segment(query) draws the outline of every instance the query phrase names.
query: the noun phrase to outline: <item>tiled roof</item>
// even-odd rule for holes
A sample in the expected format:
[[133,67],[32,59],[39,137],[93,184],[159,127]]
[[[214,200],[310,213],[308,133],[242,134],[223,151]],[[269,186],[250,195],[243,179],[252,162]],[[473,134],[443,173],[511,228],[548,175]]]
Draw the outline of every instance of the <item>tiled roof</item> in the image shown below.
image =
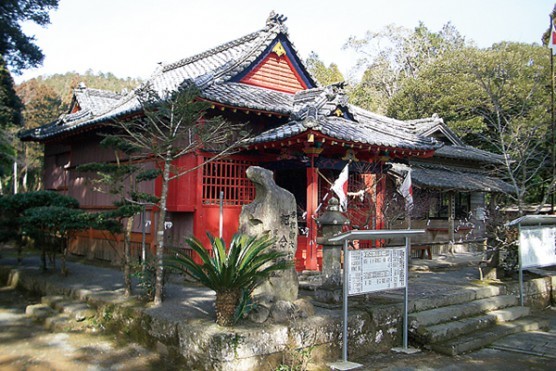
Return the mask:
[[419,135],[432,136],[439,133],[449,139],[451,143],[444,146],[435,151],[434,157],[440,157],[473,161],[497,165],[504,163],[504,157],[500,155],[473,147],[465,145],[461,140],[444,122],[438,115],[434,114],[433,117],[407,121],[414,132]]
[[148,82],[157,92],[174,91],[185,81],[189,80],[194,81],[197,79],[205,80],[211,83],[218,82],[227,81],[235,72],[248,65],[262,52],[278,34],[277,29],[274,28],[269,30],[264,29],[207,51],[192,57],[184,59],[172,64],[162,65],[153,75]]
[[[152,77],[149,82],[158,92],[175,91],[184,81],[191,80],[202,90],[209,85],[225,83],[243,71],[255,61],[272,43],[280,34],[287,35],[287,29],[283,22],[285,18],[272,12],[267,21],[265,28],[219,46],[194,56],[170,64],[162,65]],[[316,81],[302,65],[304,72],[316,86]],[[297,55],[294,44],[290,43],[291,47]]]
[[90,110],[82,110],[72,114],[63,115],[60,119],[37,128],[21,131],[18,135],[21,140],[34,140],[43,141],[61,135],[66,135],[80,130],[86,127],[92,127],[101,123],[108,123],[112,120],[132,113],[138,112],[140,108],[140,104],[135,95],[127,95],[118,101],[116,105],[99,114],[95,117]]
[[[425,188],[435,188],[445,190],[452,190],[472,192],[471,191],[505,193],[515,193],[514,189],[511,185],[500,179],[487,173],[469,169],[444,166],[434,166],[430,165],[424,166],[412,165],[411,170],[412,182],[417,186]],[[390,171],[396,174],[405,176],[408,169],[408,165],[394,164]]]
[[464,145],[460,146],[452,145],[445,145],[437,150],[435,153],[435,157],[440,157],[456,159],[460,159],[500,165],[504,163],[504,156],[496,154],[476,148],[469,146]]
[[123,98],[123,95],[111,91],[89,88],[82,83],[81,82],[75,90],[74,88],[74,97],[82,111],[90,111],[92,115],[97,115],[114,106],[119,100]]
[[276,128],[268,130],[253,138],[248,141],[249,144],[255,144],[275,141],[287,139],[295,136],[310,129],[314,130],[334,139],[368,145],[417,150],[432,150],[438,147],[435,143],[427,139],[409,135],[398,135],[394,136],[376,131],[371,124],[361,124],[338,117],[330,117],[325,120],[321,121],[317,127],[310,128],[302,122],[294,121]]
[[[146,87],[152,88],[161,96],[176,90],[184,84],[193,83],[200,89],[201,97],[213,102],[234,107],[264,111],[290,116],[290,121],[287,125],[265,132],[253,139],[250,143],[258,143],[266,141],[286,138],[306,130],[310,121],[317,123],[313,128],[327,136],[341,140],[371,145],[422,150],[430,150],[440,147],[433,139],[417,134],[412,126],[405,122],[378,115],[348,104],[341,84],[301,91],[294,95],[235,82],[234,76],[239,75],[268,49],[276,39],[286,37],[287,31],[281,17],[271,14],[265,28],[197,55],[171,64],[161,65],[144,86],[109,104],[105,100],[96,105],[89,101],[85,103],[95,108],[67,115],[58,121],[20,134],[21,139],[43,141],[61,134],[66,134],[107,122],[135,112],[139,112],[141,108],[136,95],[137,91]],[[310,79],[314,80],[301,62],[301,68]],[[90,96],[83,96],[83,101]]]
[[424,118],[413,120],[407,120],[406,122],[410,124],[410,126],[416,134],[421,135],[430,136],[434,134],[438,134],[447,138],[452,144],[457,145],[463,145],[463,143],[459,137],[445,124],[442,118],[435,113],[429,118]]
[[347,98],[343,91],[343,87],[340,83],[326,87],[310,89],[296,93],[293,102],[293,111],[291,115],[291,121],[286,125],[268,130],[249,140],[249,144],[257,144],[290,138],[310,129],[314,131],[335,139],[367,145],[416,150],[432,150],[437,148],[441,145],[430,138],[415,134],[406,122],[393,119],[373,113],[347,103]]
[[[266,111],[288,114],[291,110],[292,96],[287,94],[239,84],[228,81],[234,76],[250,65],[276,38],[280,34],[286,35],[287,31],[283,17],[271,14],[266,24],[265,28],[191,57],[183,59],[177,62],[160,66],[145,84],[154,90],[161,96],[177,90],[182,84],[194,82],[200,89],[203,97],[220,103]],[[21,139],[42,141],[60,134],[65,134],[90,125],[96,125],[105,121],[109,121],[140,110],[140,105],[136,96],[136,91],[132,91],[118,101],[114,101],[112,105],[95,105],[94,110],[85,110],[72,114],[66,115],[61,119],[36,129],[22,131],[19,135]],[[306,74],[314,81],[310,74],[305,70]]]
[[201,96],[209,100],[236,107],[249,108],[249,109],[273,112],[288,115],[291,113],[294,95],[244,84],[231,82],[228,82],[220,84],[213,84],[209,86],[201,91]]

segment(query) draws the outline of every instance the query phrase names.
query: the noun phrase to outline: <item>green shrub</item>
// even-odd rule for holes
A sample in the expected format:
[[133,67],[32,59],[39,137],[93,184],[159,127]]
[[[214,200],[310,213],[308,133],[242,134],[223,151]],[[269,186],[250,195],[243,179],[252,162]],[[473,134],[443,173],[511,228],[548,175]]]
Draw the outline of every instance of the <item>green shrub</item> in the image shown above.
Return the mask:
[[223,239],[208,235],[212,247],[213,257],[196,237],[186,239],[187,243],[200,258],[203,264],[197,264],[192,257],[182,250],[174,249],[174,255],[166,260],[166,265],[184,273],[216,292],[216,320],[218,324],[225,326],[233,325],[249,307],[249,298],[255,288],[269,277],[271,273],[291,267],[290,263],[283,259],[285,254],[275,251],[267,251],[276,241],[266,235],[261,237],[253,237],[238,233],[234,235],[228,249]]

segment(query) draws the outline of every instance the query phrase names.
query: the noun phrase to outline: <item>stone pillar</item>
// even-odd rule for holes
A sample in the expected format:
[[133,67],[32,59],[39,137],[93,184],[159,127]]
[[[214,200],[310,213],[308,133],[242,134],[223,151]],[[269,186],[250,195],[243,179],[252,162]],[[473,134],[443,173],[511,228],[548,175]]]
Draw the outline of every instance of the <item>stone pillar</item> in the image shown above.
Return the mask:
[[327,209],[317,221],[321,231],[321,235],[316,241],[323,246],[323,251],[322,270],[321,274],[322,280],[322,285],[316,292],[315,298],[319,301],[326,303],[337,304],[341,302],[342,296],[342,285],[341,253],[344,242],[333,242],[329,241],[330,238],[341,233],[343,225],[349,225],[350,221],[339,211],[339,200],[333,197],[329,201]]

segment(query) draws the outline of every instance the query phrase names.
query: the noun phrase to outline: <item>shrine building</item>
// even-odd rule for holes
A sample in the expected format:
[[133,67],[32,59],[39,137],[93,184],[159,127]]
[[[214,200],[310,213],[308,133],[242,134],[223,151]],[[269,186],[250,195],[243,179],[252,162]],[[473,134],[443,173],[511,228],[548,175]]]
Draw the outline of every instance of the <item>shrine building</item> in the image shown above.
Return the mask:
[[[385,224],[386,205],[396,192],[396,173],[403,177],[404,167],[430,162],[442,155],[442,148],[458,142],[445,125],[402,121],[379,115],[349,104],[342,83],[321,87],[309,72],[289,38],[283,16],[271,14],[264,28],[194,56],[168,64],[162,64],[146,82],[159,93],[175,91],[186,83],[195,84],[201,93],[199,98],[212,104],[207,115],[220,116],[231,122],[247,122],[253,135],[238,152],[228,157],[205,163],[213,155],[207,151],[198,151],[179,158],[175,165],[184,168],[198,168],[171,182],[167,204],[167,245],[183,247],[185,236],[193,235],[203,239],[207,231],[217,235],[219,230],[220,195],[223,191],[223,237],[228,241],[237,230],[241,207],[254,199],[255,189],[244,173],[249,166],[256,165],[272,170],[277,184],[293,193],[297,203],[300,232],[296,257],[296,269],[301,270],[315,270],[319,268],[319,248],[316,242],[317,230],[315,219],[323,209],[331,184],[349,162],[349,201],[348,214],[352,224],[361,229],[378,229],[391,226]],[[74,91],[73,101],[67,113],[54,122],[20,133],[21,140],[44,143],[44,187],[76,198],[84,210],[100,211],[113,208],[111,196],[95,191],[78,167],[84,163],[115,160],[113,152],[99,145],[108,124],[116,120],[129,120],[141,117],[141,107],[135,91],[119,94],[92,89],[80,84]],[[121,254],[114,246],[118,239],[105,232],[92,230],[72,237],[70,252],[110,261],[118,260]],[[156,208],[148,208],[146,241],[153,249]],[[135,255],[140,248],[144,223],[137,219],[132,238]],[[142,185],[142,190],[158,194],[157,181]],[[417,174],[430,188],[443,183],[426,178],[422,171]],[[478,186],[468,192],[490,192],[491,188]],[[433,133],[444,132],[442,139]],[[447,134],[453,143],[445,141]]]

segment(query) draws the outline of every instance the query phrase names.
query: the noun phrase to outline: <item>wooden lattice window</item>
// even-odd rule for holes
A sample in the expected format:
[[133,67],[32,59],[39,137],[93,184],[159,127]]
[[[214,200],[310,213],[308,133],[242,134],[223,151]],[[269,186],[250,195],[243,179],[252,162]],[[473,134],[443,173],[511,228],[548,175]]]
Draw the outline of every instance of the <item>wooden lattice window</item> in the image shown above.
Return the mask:
[[251,202],[255,197],[255,188],[252,182],[246,177],[246,169],[254,164],[252,162],[243,160],[222,159],[205,163],[203,167],[203,204],[208,205],[217,205],[220,201],[220,191],[224,192],[223,197],[224,204],[228,206],[243,205]]

